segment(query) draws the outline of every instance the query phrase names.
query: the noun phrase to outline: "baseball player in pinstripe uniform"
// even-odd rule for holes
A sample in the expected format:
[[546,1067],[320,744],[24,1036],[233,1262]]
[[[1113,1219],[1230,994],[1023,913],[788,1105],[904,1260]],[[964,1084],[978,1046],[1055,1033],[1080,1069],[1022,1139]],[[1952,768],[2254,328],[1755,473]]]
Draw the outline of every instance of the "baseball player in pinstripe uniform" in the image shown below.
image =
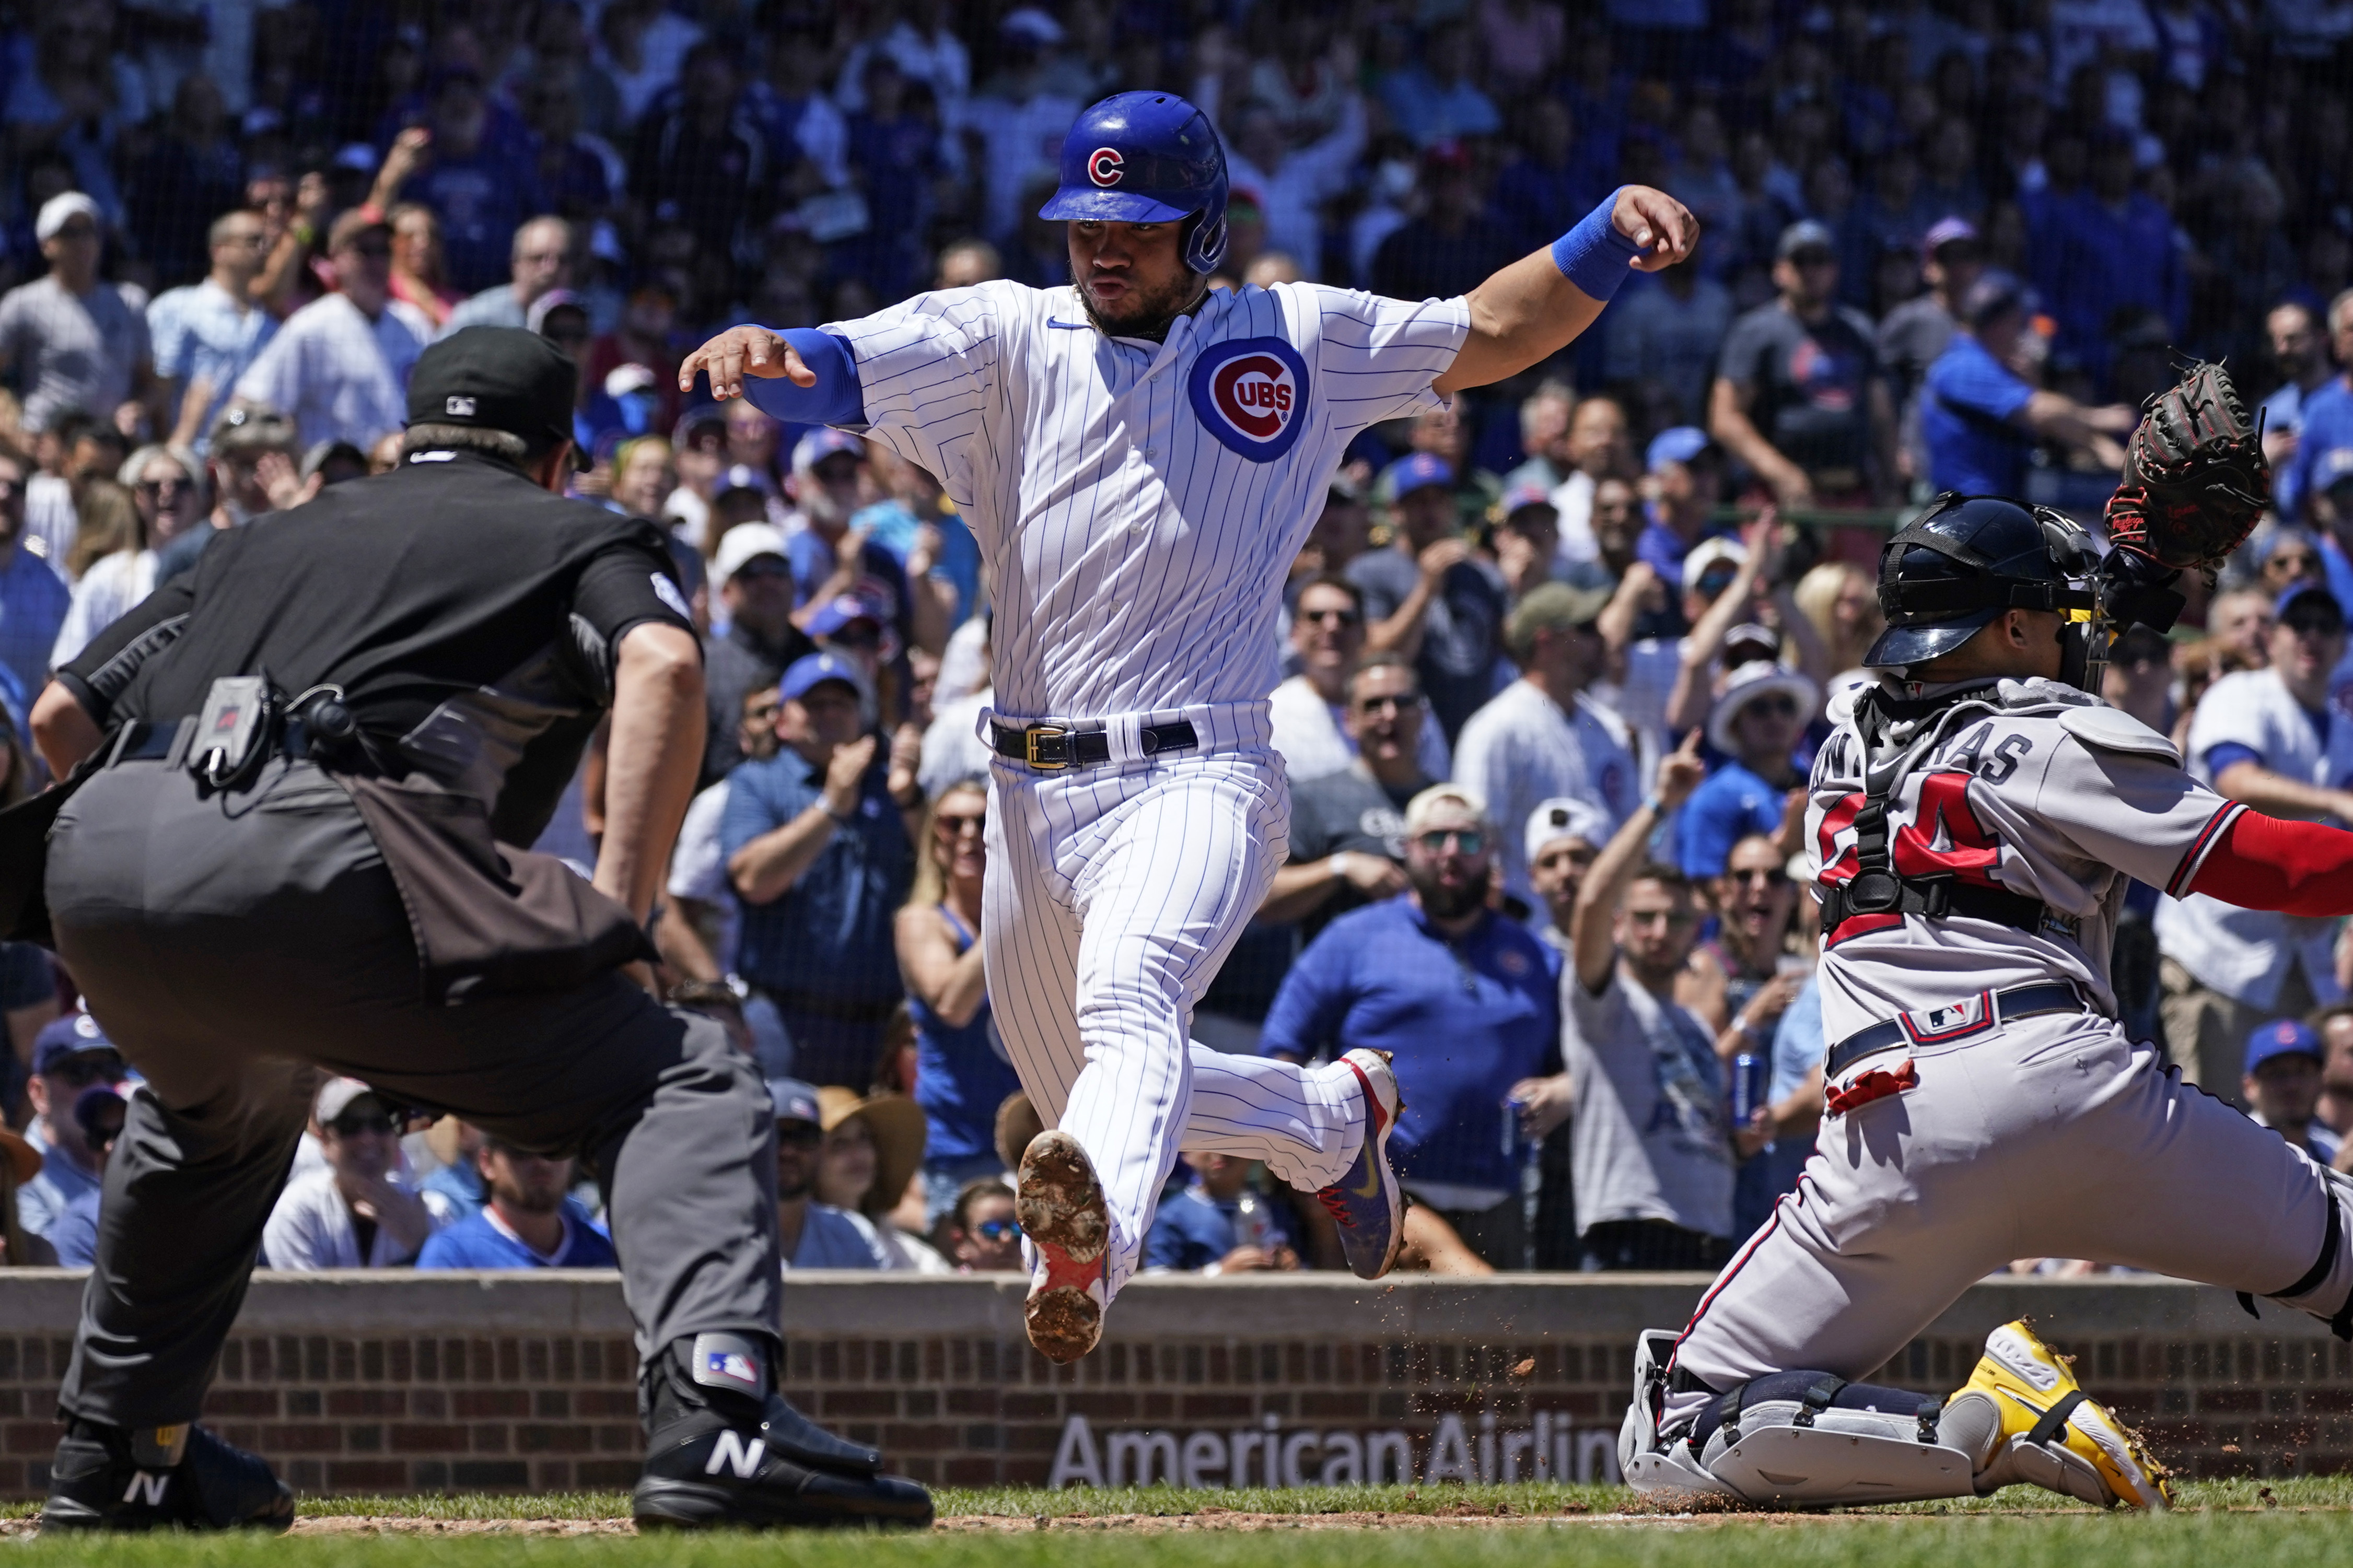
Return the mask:
[[1187,1043],[1191,1011],[1269,887],[1287,847],[1288,781],[1269,737],[1281,587],[1349,440],[1367,426],[1444,405],[1456,391],[1507,377],[1557,351],[1590,324],[1629,269],[1656,270],[1690,254],[1697,226],[1681,204],[1644,187],[1621,189],[1553,247],[1509,266],[1461,299],[1405,302],[1306,284],[1209,291],[1225,245],[1226,163],[1208,117],[1175,95],[1138,91],[1093,105],[1069,133],[1047,218],[1066,219],[1073,284],[1041,290],[1003,281],[923,295],[863,319],[804,332],[731,328],[685,361],[681,384],[707,369],[716,397],[746,396],[778,418],[856,428],[939,477],[991,561],[995,585],[994,703],[981,728],[995,752],[982,940],[994,1012],[1017,1071],[1049,1127],[1022,1161],[1018,1210],[1034,1264],[1028,1332],[1043,1354],[1067,1363],[1096,1343],[1105,1305],[1134,1271],[1157,1194],[1181,1147],[1257,1159],[1333,1210],[1353,1270],[1376,1279],[1394,1262],[1402,1227],[1386,1148],[1398,1092],[1385,1058],[1363,1050],[1320,1068],[1221,1054]]

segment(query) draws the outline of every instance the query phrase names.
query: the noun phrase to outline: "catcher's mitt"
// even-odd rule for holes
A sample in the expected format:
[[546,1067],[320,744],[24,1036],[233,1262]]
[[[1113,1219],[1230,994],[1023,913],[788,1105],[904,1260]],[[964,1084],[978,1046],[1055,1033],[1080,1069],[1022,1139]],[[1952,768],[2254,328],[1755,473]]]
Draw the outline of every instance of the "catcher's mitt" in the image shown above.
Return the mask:
[[2270,474],[2263,450],[2259,421],[2252,421],[2225,369],[2218,363],[2193,363],[2178,384],[2151,399],[2127,448],[2120,486],[2105,510],[2111,542],[2170,569],[2211,569],[2242,543],[2270,503]]

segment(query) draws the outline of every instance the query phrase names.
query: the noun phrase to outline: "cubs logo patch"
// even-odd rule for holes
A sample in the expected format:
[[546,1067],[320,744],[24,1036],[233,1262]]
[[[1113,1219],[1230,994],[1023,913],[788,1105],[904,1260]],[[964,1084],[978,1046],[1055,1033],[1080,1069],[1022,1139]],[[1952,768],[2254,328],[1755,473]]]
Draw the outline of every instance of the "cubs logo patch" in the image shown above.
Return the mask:
[[1291,449],[1302,429],[1309,390],[1307,367],[1293,345],[1278,338],[1263,337],[1212,343],[1197,360],[1188,377],[1188,396],[1197,417],[1221,444],[1248,460],[1263,463],[1277,460]]
[[1098,187],[1113,187],[1120,184],[1124,176],[1124,157],[1115,148],[1105,147],[1095,150],[1090,156],[1087,166],[1090,178]]

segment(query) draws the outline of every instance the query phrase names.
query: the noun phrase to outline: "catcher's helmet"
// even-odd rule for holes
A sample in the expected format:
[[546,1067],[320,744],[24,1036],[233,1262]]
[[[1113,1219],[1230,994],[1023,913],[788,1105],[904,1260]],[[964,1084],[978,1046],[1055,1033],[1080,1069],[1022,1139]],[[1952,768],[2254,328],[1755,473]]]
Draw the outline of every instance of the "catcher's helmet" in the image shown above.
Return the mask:
[[2071,519],[2004,498],[1947,494],[1938,497],[1925,514],[1892,538],[1883,550],[1879,580],[1879,601],[1889,626],[1863,657],[1866,667],[1891,668],[1925,662],[1955,649],[2010,607],[2089,612],[2098,608],[2095,593],[2076,584],[2098,569],[2099,549]]
[[1228,172],[1221,144],[1206,114],[1183,98],[1168,93],[1130,90],[1109,97],[1083,111],[1064,140],[1060,154],[1059,188],[1038,214],[1042,218],[1147,223],[1183,219],[1182,253],[1186,267],[1201,275],[1214,271],[1227,251]]

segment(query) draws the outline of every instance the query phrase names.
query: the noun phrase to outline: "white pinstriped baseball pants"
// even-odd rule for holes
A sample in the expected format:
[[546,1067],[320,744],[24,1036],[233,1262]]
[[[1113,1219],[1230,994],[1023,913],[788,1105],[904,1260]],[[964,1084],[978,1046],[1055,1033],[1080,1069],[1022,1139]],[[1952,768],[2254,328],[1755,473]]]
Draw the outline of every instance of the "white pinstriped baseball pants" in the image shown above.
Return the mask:
[[1113,1295],[1135,1271],[1161,1188],[1183,1149],[1215,1152],[1263,1161],[1279,1178],[1307,1191],[1334,1183],[1355,1159],[1363,1139],[1363,1099],[1353,1072],[1337,1063],[1316,1068],[1214,1051],[1187,1038],[1193,1010],[1268,889],[1288,846],[1289,793],[1281,757],[1264,745],[1046,774],[1000,760],[993,768],[982,934],[991,1009],[1017,1073],[1046,1124],[1072,1133],[1089,1154],[1105,1192],[1113,1236],[1105,1289]]

